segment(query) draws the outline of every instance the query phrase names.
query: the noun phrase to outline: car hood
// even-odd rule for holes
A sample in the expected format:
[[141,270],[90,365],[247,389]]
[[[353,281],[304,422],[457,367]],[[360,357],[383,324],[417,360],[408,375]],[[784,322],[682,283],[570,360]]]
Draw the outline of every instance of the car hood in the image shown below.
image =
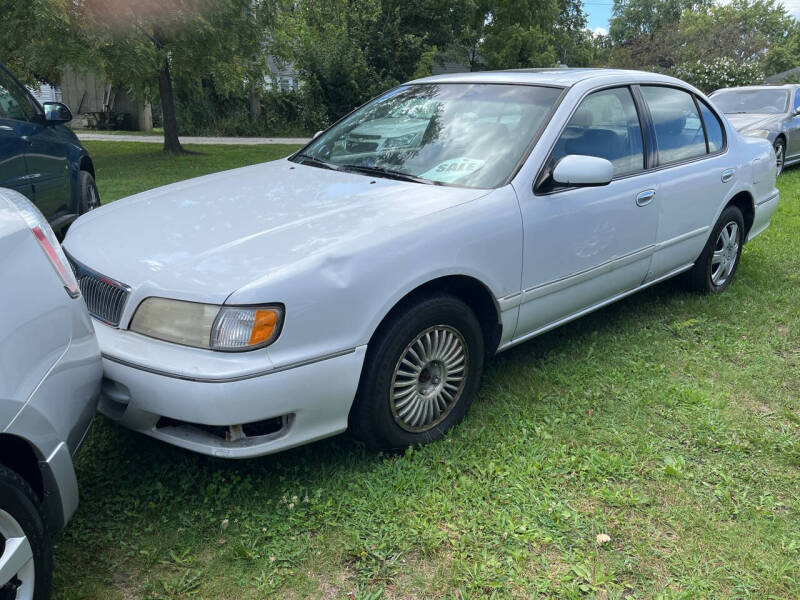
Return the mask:
[[365,235],[390,236],[394,226],[476,199],[488,191],[389,180],[295,164],[286,159],[202,177],[162,187],[111,203],[79,218],[70,229],[63,246],[73,259],[104,275],[125,283],[135,289],[144,285],[148,292],[202,301],[222,302],[236,289],[301,261],[309,260]]
[[765,129],[780,119],[780,115],[770,114],[759,114],[755,113],[739,114],[726,114],[726,118],[734,127],[738,131],[744,131],[758,128]]

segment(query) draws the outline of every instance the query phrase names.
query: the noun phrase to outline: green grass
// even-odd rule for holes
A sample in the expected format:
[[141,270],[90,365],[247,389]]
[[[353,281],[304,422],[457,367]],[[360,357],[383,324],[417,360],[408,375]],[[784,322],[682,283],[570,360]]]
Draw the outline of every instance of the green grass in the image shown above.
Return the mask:
[[[60,598],[488,598],[800,598],[800,202],[800,168],[781,178],[782,202],[769,230],[746,248],[732,288],[718,298],[687,294],[671,283],[655,287],[496,357],[488,366],[479,396],[463,423],[441,442],[401,455],[373,454],[345,435],[256,461],[227,462],[184,452],[98,419],[76,464],[82,496],[78,515],[56,542],[55,597]],[[91,143],[104,198],[251,160],[252,148],[202,148],[209,155],[169,158],[154,149]],[[610,541],[598,545],[597,534],[608,534]]]
[[215,145],[184,145],[185,149],[192,153],[175,157],[164,153],[160,145],[135,142],[116,142],[84,141],[83,145],[87,148],[95,165],[97,183],[101,198],[104,203],[162,185],[201,175],[267,161],[287,156],[300,147],[295,145],[263,145],[241,146]]
[[75,133],[90,133],[114,135],[126,135],[151,136],[164,135],[163,127],[155,127],[150,131],[138,131],[116,130],[111,130],[74,128]]

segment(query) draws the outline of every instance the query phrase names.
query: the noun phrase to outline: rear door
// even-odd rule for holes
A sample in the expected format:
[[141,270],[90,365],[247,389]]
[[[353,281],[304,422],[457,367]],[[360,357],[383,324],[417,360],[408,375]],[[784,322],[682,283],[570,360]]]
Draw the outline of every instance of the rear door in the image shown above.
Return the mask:
[[641,93],[651,117],[656,147],[656,167],[652,176],[659,189],[660,211],[657,246],[648,278],[650,280],[688,266],[696,260],[705,244],[722,201],[740,175],[733,157],[728,152],[722,123],[710,106],[690,92],[681,88],[659,85],[641,85]]
[[28,178],[25,161],[26,143],[23,137],[27,126],[27,114],[13,88],[8,87],[4,78],[4,72],[0,68],[0,187],[5,187],[17,190],[32,199],[33,191]]

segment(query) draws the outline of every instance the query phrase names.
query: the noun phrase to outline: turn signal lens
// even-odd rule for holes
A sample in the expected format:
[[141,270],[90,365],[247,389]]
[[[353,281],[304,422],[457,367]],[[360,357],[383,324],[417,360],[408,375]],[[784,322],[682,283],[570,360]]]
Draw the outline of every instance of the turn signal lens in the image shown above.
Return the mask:
[[283,315],[282,307],[228,307],[222,306],[211,333],[211,345],[212,349],[227,351],[247,350],[267,345],[276,339],[279,333]]
[[254,323],[249,342],[250,345],[257,345],[267,341],[273,336],[278,319],[278,313],[274,310],[256,310],[255,315]]

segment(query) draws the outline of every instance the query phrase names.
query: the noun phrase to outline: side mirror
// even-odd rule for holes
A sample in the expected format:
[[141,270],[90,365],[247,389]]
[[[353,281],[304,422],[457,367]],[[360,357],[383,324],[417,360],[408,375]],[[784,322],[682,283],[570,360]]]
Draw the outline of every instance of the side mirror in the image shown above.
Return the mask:
[[583,187],[607,185],[613,180],[614,168],[611,162],[602,158],[583,155],[567,155],[560,160],[553,171],[553,180],[557,183],[565,185]]
[[73,116],[70,110],[65,104],[57,102],[44,102],[42,106],[43,106],[45,113],[44,118],[46,123],[51,124],[61,124],[70,122],[73,118]]
[[323,133],[323,131],[321,130],[319,131],[318,131],[313,135],[312,139],[315,139]]

